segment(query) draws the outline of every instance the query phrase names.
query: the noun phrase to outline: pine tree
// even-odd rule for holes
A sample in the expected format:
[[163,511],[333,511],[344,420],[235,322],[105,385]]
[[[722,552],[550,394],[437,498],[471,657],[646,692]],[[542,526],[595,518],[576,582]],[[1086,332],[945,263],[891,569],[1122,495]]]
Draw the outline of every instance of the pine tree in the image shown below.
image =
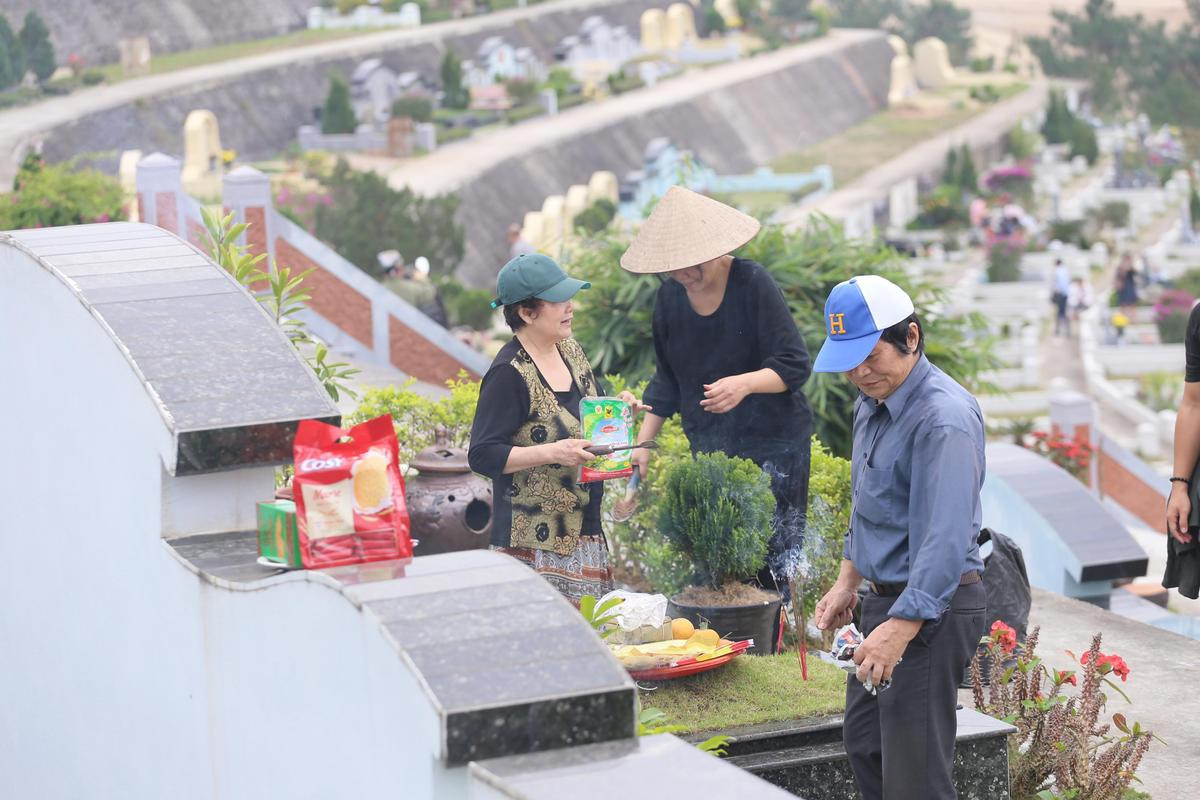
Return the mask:
[[40,83],[49,79],[56,69],[56,60],[48,29],[39,15],[31,11],[26,16],[19,36],[24,65],[34,73]]
[[947,150],[941,183],[945,185],[958,185],[960,175],[957,162],[958,152],[956,148],[952,147]]
[[344,78],[336,73],[330,76],[330,86],[321,116],[321,128],[323,134],[332,134],[353,133],[357,126],[357,120],[349,98],[349,88]]
[[973,194],[978,192],[978,175],[971,151],[965,142],[961,147],[961,152],[959,158],[959,176],[958,185],[965,191]]
[[469,95],[462,85],[462,63],[452,49],[447,49],[443,57],[440,68],[440,74],[444,96],[444,104],[447,108],[456,109],[465,109],[469,103]]
[[0,14],[0,90],[5,89],[19,82],[22,73],[21,66],[21,55],[19,41],[4,15]]

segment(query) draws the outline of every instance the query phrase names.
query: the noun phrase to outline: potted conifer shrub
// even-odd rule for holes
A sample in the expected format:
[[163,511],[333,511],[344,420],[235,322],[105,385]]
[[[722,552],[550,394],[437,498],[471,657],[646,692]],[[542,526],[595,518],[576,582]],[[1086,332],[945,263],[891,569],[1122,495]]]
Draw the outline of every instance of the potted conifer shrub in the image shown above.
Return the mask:
[[775,504],[768,477],[750,460],[730,457],[722,453],[697,454],[670,467],[659,520],[660,529],[674,548],[691,560],[695,570],[694,584],[671,599],[671,616],[687,618],[699,628],[703,622],[730,641],[754,638],[752,653],[765,654],[774,652],[773,626],[780,613],[781,598],[778,592],[766,591],[745,582],[755,577],[765,564]]

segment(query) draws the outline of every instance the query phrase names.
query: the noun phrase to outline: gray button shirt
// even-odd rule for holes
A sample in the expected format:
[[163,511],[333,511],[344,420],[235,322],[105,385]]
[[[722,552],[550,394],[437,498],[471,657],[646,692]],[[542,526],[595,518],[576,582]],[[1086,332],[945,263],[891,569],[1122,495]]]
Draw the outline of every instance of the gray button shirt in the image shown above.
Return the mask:
[[892,606],[889,616],[915,620],[938,619],[947,609],[965,571],[984,570],[977,543],[981,522],[980,492],[985,472],[985,438],[982,414],[974,397],[922,355],[904,382],[883,403],[860,395],[854,415],[852,470],[853,511],[843,553],[866,579],[878,583],[904,583],[908,585]]

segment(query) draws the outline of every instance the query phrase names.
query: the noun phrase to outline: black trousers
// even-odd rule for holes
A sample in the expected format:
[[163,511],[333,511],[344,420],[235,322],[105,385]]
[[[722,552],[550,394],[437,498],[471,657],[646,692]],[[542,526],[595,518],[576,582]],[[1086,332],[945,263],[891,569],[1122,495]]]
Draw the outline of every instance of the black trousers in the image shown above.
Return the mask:
[[[949,609],[940,620],[927,622],[906,649],[893,674],[891,687],[872,697],[852,673],[848,678],[843,741],[863,800],[954,800],[957,796],[952,777],[958,687],[986,625],[986,594],[982,582],[959,587]],[[862,631],[865,636],[888,619],[887,614],[895,598],[868,594],[862,604]]]

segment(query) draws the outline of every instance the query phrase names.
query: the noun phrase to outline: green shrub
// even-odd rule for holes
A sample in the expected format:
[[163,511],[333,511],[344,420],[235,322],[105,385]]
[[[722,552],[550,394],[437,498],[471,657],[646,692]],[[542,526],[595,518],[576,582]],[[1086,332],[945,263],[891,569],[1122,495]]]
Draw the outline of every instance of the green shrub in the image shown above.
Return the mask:
[[440,67],[440,76],[444,95],[443,103],[447,109],[465,109],[469,104],[469,93],[463,83],[462,63],[453,49],[448,48],[445,52]]
[[104,74],[100,69],[92,68],[82,71],[80,78],[81,82],[87,86],[93,86],[103,82],[105,78]]
[[124,219],[124,192],[116,179],[92,169],[75,170],[69,163],[49,165],[33,154],[25,158],[15,179],[13,192],[0,203],[0,230],[61,226]]
[[392,104],[391,114],[392,118],[409,118],[416,122],[430,122],[433,117],[433,106],[431,100],[423,97],[409,96],[396,99]]
[[1189,313],[1175,311],[1167,314],[1157,321],[1160,342],[1164,344],[1181,344],[1185,342]]
[[1065,244],[1074,244],[1083,249],[1088,249],[1091,245],[1085,234],[1086,220],[1056,220],[1050,223],[1049,234],[1050,240],[1057,240]]
[[921,199],[921,212],[909,227],[913,229],[934,229],[952,226],[965,226],[969,220],[968,210],[963,200],[963,192],[959,187],[951,185],[941,185]]
[[1156,412],[1164,410],[1177,410],[1181,399],[1182,387],[1182,382],[1178,373],[1159,371],[1138,375],[1138,399],[1145,405]]
[[452,278],[446,278],[438,289],[451,327],[465,326],[478,331],[487,331],[491,326],[494,310],[489,306],[493,295],[489,290],[468,288]]
[[659,528],[675,548],[691,560],[695,568],[698,583],[717,589],[724,584],[754,577],[765,564],[775,503],[770,487],[770,480],[760,467],[748,459],[732,458],[721,452],[695,455],[674,465],[667,476],[664,503],[660,513]]
[[341,75],[335,73],[330,75],[328,93],[321,113],[321,129],[323,134],[338,134],[353,133],[357,125],[357,120],[350,102],[349,88],[345,80]]
[[1193,296],[1200,297],[1200,269],[1192,269],[1183,273],[1172,281],[1175,287],[1185,291]]
[[574,226],[588,234],[594,235],[606,229],[616,215],[617,208],[613,203],[605,198],[600,198],[582,211],[575,217]]
[[1110,201],[1093,211],[1093,215],[1099,227],[1127,228],[1130,221],[1130,204],[1125,201]]
[[989,282],[994,283],[1019,281],[1021,277],[1020,262],[1024,251],[1019,247],[1013,246],[1003,243],[999,243],[989,248],[987,274]]
[[443,145],[469,137],[472,132],[470,128],[464,126],[462,127],[453,127],[439,128],[437,135],[437,140],[439,145]]
[[840,570],[845,533],[848,529],[852,495],[851,486],[851,464],[849,460],[834,455],[814,436],[811,443],[811,452],[807,523],[805,532],[804,551],[807,556],[803,587],[797,587],[810,620],[817,601],[834,582]]
[[1069,142],[1073,133],[1077,119],[1069,109],[1062,93],[1057,90],[1050,90],[1049,104],[1041,132],[1046,141],[1051,144],[1060,144]]
[[522,106],[536,103],[538,92],[538,85],[530,81],[520,80],[510,80],[505,83],[508,95],[515,106]]
[[703,28],[706,35],[710,36],[714,34],[725,34],[727,27],[724,17],[711,4],[704,12],[703,23]]
[[505,120],[507,124],[512,125],[534,118],[544,113],[544,109],[537,105],[526,105],[513,108],[505,113]]
[[994,64],[994,56],[989,56],[985,57],[975,57],[970,60],[969,65],[972,72],[981,73],[986,73],[992,71]]
[[33,72],[39,82],[46,82],[54,72],[57,65],[53,47],[50,41],[48,29],[38,13],[30,11],[26,16],[19,34],[20,51],[24,67]]
[[1083,156],[1089,165],[1094,165],[1099,157],[1099,149],[1097,137],[1094,128],[1084,120],[1076,119],[1073,126],[1070,141],[1070,157]]

